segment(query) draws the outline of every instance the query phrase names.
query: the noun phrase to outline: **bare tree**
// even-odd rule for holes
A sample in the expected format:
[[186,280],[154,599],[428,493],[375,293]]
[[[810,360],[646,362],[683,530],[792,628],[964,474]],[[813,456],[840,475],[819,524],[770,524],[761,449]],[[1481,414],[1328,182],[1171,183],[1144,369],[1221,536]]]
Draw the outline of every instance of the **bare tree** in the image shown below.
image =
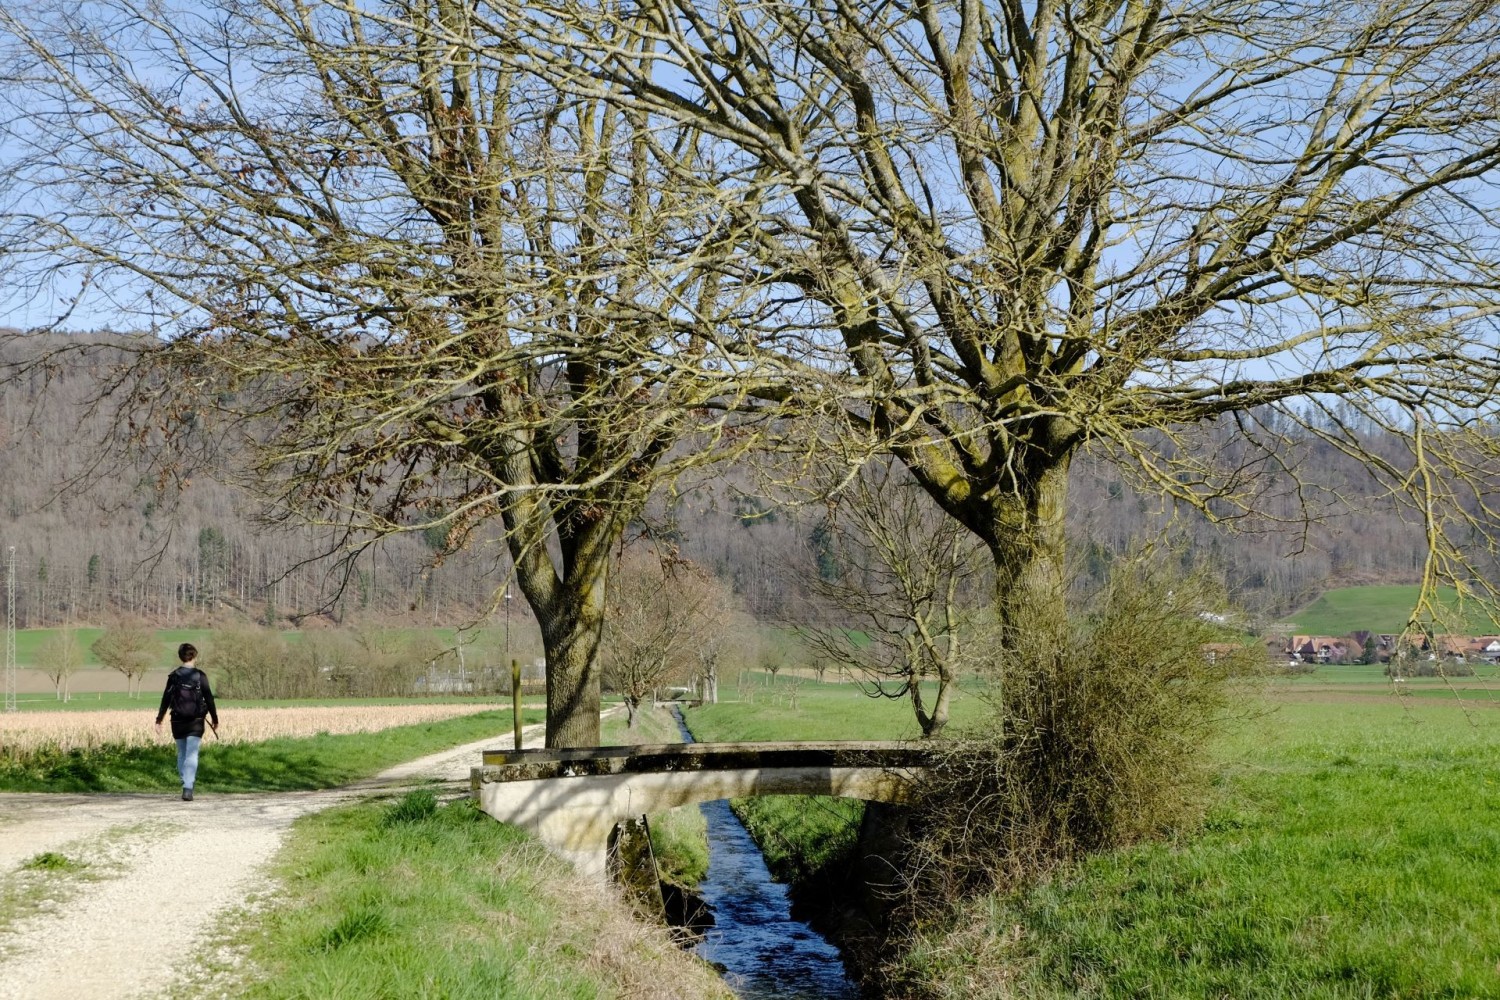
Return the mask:
[[[855,400],[850,418],[871,445],[888,444],[941,507],[982,541],[993,557],[999,625],[1007,645],[1064,616],[1064,527],[1070,463],[1087,443],[1106,449],[1140,483],[1221,522],[1255,507],[1257,485],[1286,483],[1307,502],[1318,494],[1317,473],[1284,466],[1279,447],[1298,426],[1359,457],[1429,526],[1427,596],[1440,574],[1463,575],[1471,531],[1492,538],[1493,510],[1479,455],[1492,462],[1497,440],[1489,424],[1500,366],[1493,320],[1500,297],[1494,186],[1500,161],[1500,56],[1478,40],[1500,31],[1500,11],[1488,0],[1317,5],[1218,0],[1197,3],[945,0],[881,6],[811,0],[746,5],[723,0],[642,0],[624,20],[610,6],[542,3],[504,5],[519,65],[542,66],[560,88],[623,100],[639,114],[696,125],[718,141],[720,172],[678,175],[673,183],[753,186],[760,196],[725,220],[745,253],[760,264],[765,293],[785,303],[787,355],[851,378],[822,384]],[[1363,449],[1349,416],[1408,442],[1399,463]],[[1197,450],[1191,427],[1232,421],[1245,448]],[[674,71],[623,57],[622,30]]]
[[713,612],[724,603],[723,585],[691,565],[674,560],[665,561],[642,552],[628,553],[612,576],[604,629],[605,650],[604,671],[605,681],[622,695],[627,709],[628,725],[634,728],[640,703],[662,684],[691,677],[705,639],[722,628],[723,622]]
[[742,608],[738,599],[728,587],[719,583],[704,609],[705,628],[696,645],[695,654],[698,665],[697,680],[704,704],[717,704],[721,671],[732,663],[741,662],[755,654],[757,623]]
[[73,628],[63,628],[55,631],[44,641],[38,652],[43,672],[54,684],[57,698],[65,703],[71,700],[70,685],[71,677],[82,667],[83,651]]
[[984,550],[970,532],[944,514],[899,465],[877,460],[843,483],[825,483],[829,513],[813,536],[817,548],[806,571],[814,597],[796,626],[819,655],[819,677],[829,659],[846,665],[879,696],[908,699],[924,737],[937,737],[947,724],[954,687],[964,669],[987,661],[992,633]]
[[374,538],[413,531],[436,540],[437,559],[476,539],[478,525],[498,525],[507,557],[493,560],[497,577],[513,573],[539,624],[547,659],[548,746],[598,742],[599,639],[610,555],[654,484],[752,441],[744,387],[760,378],[757,360],[734,339],[742,312],[734,274],[717,267],[720,205],[662,182],[663,162],[687,171],[699,152],[694,126],[661,128],[595,97],[577,98],[494,58],[513,42],[472,0],[425,0],[396,9],[337,2],[313,7],[288,0],[163,4],[118,0],[88,6],[37,0],[0,11],[6,79],[4,273],[23,294],[44,294],[67,273],[83,284],[83,302],[110,301],[117,314],[149,331],[116,383],[142,421],[126,429],[165,481],[184,479],[224,441],[246,456],[240,481],[262,492],[272,514],[338,527],[346,583]]
[[152,631],[142,626],[130,624],[122,624],[108,628],[92,643],[91,650],[102,664],[123,674],[127,680],[127,692],[130,697],[138,696],[140,679],[155,665],[157,653],[155,636]]

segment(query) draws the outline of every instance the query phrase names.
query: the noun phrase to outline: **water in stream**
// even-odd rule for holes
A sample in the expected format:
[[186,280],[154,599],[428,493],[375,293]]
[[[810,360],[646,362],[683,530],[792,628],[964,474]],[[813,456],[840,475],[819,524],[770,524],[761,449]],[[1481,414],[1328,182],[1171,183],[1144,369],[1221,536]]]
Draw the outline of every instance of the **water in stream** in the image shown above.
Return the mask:
[[792,918],[787,886],[773,882],[759,849],[725,800],[701,805],[707,822],[710,851],[708,874],[697,890],[714,915],[715,924],[695,950],[700,956],[723,967],[725,981],[744,1000],[854,1000],[860,994],[848,977],[838,950],[804,922]]
[[[710,850],[708,874],[696,890],[713,913],[715,923],[695,949],[696,954],[722,968],[725,981],[744,1000],[856,1000],[860,993],[849,978],[838,950],[804,922],[792,918],[788,887],[773,881],[760,850],[727,802],[722,800],[702,804]],[[694,742],[679,713],[678,721],[685,742]]]

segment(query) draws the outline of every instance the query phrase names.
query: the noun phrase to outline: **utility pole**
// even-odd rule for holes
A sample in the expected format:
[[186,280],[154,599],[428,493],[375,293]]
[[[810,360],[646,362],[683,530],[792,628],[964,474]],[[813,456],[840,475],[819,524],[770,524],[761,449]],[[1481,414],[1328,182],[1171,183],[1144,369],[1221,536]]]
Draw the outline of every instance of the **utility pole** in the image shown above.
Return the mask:
[[15,546],[8,548],[7,579],[7,613],[6,636],[5,687],[5,712],[17,712],[16,643],[15,590]]

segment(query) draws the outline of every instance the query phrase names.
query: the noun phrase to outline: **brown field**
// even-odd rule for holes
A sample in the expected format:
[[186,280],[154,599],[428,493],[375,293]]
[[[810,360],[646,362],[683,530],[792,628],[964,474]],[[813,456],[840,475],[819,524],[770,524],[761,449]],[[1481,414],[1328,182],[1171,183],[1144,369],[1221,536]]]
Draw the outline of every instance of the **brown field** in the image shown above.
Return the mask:
[[[500,704],[444,704],[249,708],[226,710],[217,735],[226,742],[255,742],[273,738],[377,731],[393,727],[434,721],[507,707]],[[149,711],[133,710],[59,711],[0,713],[0,745],[23,752],[50,745],[64,750],[111,745],[146,745],[168,738],[156,734]]]
[[[116,671],[103,668],[84,668],[72,676],[69,687],[74,696],[98,693],[124,693],[127,689],[126,677]],[[55,691],[52,681],[40,670],[25,667],[17,669],[17,689],[19,694],[51,694]],[[170,668],[149,671],[142,680],[140,690],[159,696]]]

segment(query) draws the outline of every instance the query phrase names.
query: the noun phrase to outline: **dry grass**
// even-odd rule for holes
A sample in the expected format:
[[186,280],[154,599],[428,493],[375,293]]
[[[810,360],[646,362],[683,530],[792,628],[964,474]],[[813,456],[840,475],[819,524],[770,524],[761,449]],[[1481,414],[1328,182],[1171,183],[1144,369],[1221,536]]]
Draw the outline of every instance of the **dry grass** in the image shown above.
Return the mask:
[[562,906],[565,925],[590,929],[585,948],[585,967],[614,988],[614,995],[623,1000],[733,1000],[735,995],[704,961],[691,956],[684,956],[667,929],[649,924],[636,917],[616,892],[594,880],[569,873],[549,880],[549,895]]
[[[279,737],[304,737],[322,733],[335,734],[374,732],[394,727],[437,721],[502,708],[499,704],[437,704],[253,708],[226,710],[218,730],[219,739],[231,743],[253,743]],[[149,709],[76,712],[61,711],[0,713],[0,744],[13,751],[28,752],[50,747],[64,750],[152,744],[161,741],[152,724],[154,718]]]

